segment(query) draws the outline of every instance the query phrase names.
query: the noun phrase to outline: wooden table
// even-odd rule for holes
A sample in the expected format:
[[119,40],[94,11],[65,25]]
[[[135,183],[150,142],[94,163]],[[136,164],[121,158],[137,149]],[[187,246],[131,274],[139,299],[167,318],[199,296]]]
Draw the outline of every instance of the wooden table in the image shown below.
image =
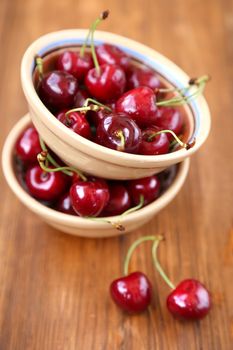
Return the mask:
[[[9,189],[1,173],[0,297],[0,350],[153,350],[199,349],[208,350],[231,350],[233,342],[233,285],[232,281],[233,249],[232,211],[233,203],[232,180],[233,170],[232,153],[233,111],[232,107],[233,13],[233,3],[229,0],[186,1],[182,0],[164,1],[120,0],[116,1],[40,0],[0,0],[0,33],[1,61],[0,68],[1,144],[15,122],[28,110],[20,84],[19,74],[21,57],[28,44],[41,34],[63,28],[87,27],[100,11],[106,8],[111,9],[111,17],[102,25],[102,29],[122,34],[151,46],[170,58],[191,75],[200,75],[208,71],[213,78],[207,89],[206,94],[212,113],[212,131],[204,147],[192,159],[191,169],[186,183],[178,197],[149,224],[128,236],[103,240],[83,239],[66,235],[51,228],[22,206]],[[147,272],[153,283],[155,293],[151,311],[137,316],[126,316],[111,301],[108,290],[110,282],[121,274],[123,259],[129,245],[139,236],[165,232],[166,242],[160,248],[161,262],[173,281],[177,282],[186,277],[195,277],[206,283],[213,295],[213,308],[209,316],[201,322],[191,323],[182,323],[174,320],[165,308],[165,301],[168,289],[153,269],[150,256],[150,244],[146,244],[138,250],[131,263],[131,270],[140,269]]]

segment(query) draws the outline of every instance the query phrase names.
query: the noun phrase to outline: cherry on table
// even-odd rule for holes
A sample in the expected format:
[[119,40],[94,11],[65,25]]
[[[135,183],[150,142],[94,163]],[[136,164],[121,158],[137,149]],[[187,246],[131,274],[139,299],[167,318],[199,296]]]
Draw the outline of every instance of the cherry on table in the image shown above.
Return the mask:
[[169,152],[170,143],[168,137],[166,133],[162,133],[157,135],[156,134],[160,129],[154,126],[155,127],[148,128],[142,131],[142,141],[139,148],[139,153],[143,155],[154,155],[165,154]]
[[119,183],[115,182],[117,183],[111,183],[109,186],[110,198],[103,212],[103,216],[114,216],[122,214],[124,212],[130,208],[131,204],[131,202],[129,194],[127,189],[123,184]]
[[127,90],[130,90],[136,88],[140,86],[145,86],[150,88],[153,90],[163,87],[159,77],[153,70],[148,67],[142,67],[134,66],[132,65],[129,70],[127,74]]
[[150,203],[155,200],[159,196],[160,192],[160,182],[157,176],[153,174],[153,176],[128,181],[127,186],[132,201],[136,206],[140,201],[140,197],[143,196],[144,198],[144,205],[146,205]]
[[91,129],[89,124],[84,114],[79,112],[72,112],[68,114],[66,114],[68,110],[64,110],[56,115],[57,119],[65,125],[76,133],[85,138],[90,139],[91,137]]
[[37,162],[37,154],[41,152],[41,148],[40,144],[39,137],[37,130],[31,125],[24,130],[19,137],[16,142],[15,149],[17,156],[25,163],[33,163]]
[[118,47],[110,44],[104,43],[105,44],[98,45],[96,48],[96,52],[97,58],[100,64],[104,64],[106,63],[112,65],[116,65],[120,66],[123,70],[127,71],[129,67],[130,63],[130,57],[122,50]]

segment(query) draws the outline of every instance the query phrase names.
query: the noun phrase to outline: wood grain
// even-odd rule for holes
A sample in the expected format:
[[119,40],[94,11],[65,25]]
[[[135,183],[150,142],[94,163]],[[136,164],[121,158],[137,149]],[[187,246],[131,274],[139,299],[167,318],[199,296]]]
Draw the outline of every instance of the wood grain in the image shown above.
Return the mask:
[[[213,79],[206,92],[212,113],[212,130],[206,145],[193,158],[189,177],[181,192],[174,201],[145,227],[125,237],[102,240],[80,239],[60,233],[50,228],[21,205],[8,188],[1,174],[1,191],[0,212],[1,218],[0,251],[0,350],[150,350],[154,349],[165,350],[201,349],[210,350],[232,350],[233,336],[233,286],[232,282],[233,246],[232,209],[233,205],[232,176],[233,172],[232,151],[233,110],[232,106],[233,54],[233,3],[229,0],[174,0],[170,2],[162,0],[107,0],[84,0],[36,0],[0,0],[0,68],[1,144],[14,123],[28,110],[20,84],[19,71],[22,54],[30,42],[43,33],[64,28],[86,27],[102,9],[111,8],[111,17],[103,24],[102,29],[122,34],[147,44],[169,57],[191,75],[198,75],[209,72]],[[131,269],[141,269],[147,272],[153,282],[155,294],[151,310],[139,316],[125,316],[110,300],[108,290],[110,281],[121,274],[123,258],[129,244],[139,236],[165,232],[166,242],[161,246],[160,258],[166,270],[175,282],[192,275],[207,284],[213,295],[214,304],[211,314],[200,323],[181,323],[176,321],[166,312],[165,301],[168,289],[154,272],[150,257],[150,244],[145,244],[133,258]]]

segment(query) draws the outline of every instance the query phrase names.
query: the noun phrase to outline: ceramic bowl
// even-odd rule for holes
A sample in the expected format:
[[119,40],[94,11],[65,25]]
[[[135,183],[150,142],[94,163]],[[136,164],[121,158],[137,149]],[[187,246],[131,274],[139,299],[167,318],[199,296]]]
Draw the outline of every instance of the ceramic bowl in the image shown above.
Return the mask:
[[[55,32],[42,36],[30,45],[23,56],[21,68],[21,77],[22,85],[29,107],[30,116],[33,123],[45,141],[54,152],[63,160],[68,164],[78,168],[87,173],[97,176],[112,179],[129,179],[145,177],[159,172],[171,165],[178,163],[187,158],[197,151],[207,138],[210,128],[210,115],[208,106],[203,96],[199,97],[188,106],[186,106],[187,116],[190,127],[190,137],[196,137],[196,144],[190,150],[180,149],[170,154],[154,156],[148,156],[129,154],[112,150],[92,142],[76,134],[57,120],[44,105],[39,98],[33,85],[32,74],[35,67],[35,55],[39,55],[43,56],[62,47],[70,47],[80,45],[86,36],[87,30],[66,30]],[[169,60],[154,50],[133,40],[111,33],[100,31],[96,31],[95,36],[96,45],[103,42],[113,43],[125,51],[131,56],[143,62],[157,72],[174,86],[181,87],[186,86],[189,78],[182,70]]]
[[[2,164],[4,175],[9,186],[22,203],[28,207],[33,212],[39,216],[50,225],[63,232],[84,237],[94,237],[96,238],[113,236],[132,231],[143,225],[151,219],[162,209],[171,202],[180,190],[187,176],[189,165],[189,159],[186,160],[179,165],[177,174],[175,179],[171,186],[154,202],[135,212],[127,215],[121,220],[121,224],[125,227],[125,231],[121,232],[116,229],[112,225],[105,222],[95,221],[58,212],[43,205],[28,194],[23,187],[19,184],[14,171],[13,161],[14,147],[17,139],[22,131],[29,125],[30,121],[29,115],[25,115],[13,128],[6,139],[3,149],[2,156]],[[119,221],[119,217],[118,216],[106,218],[114,223]]]

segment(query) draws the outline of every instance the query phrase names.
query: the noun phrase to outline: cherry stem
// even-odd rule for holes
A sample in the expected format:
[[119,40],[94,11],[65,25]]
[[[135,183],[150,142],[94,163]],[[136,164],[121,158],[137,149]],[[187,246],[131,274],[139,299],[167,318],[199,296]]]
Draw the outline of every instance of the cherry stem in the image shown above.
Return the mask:
[[124,264],[124,275],[126,276],[128,275],[129,265],[132,255],[135,249],[142,243],[146,241],[156,241],[158,239],[157,236],[144,236],[146,237],[142,237],[135,241],[130,247],[127,252]]
[[[197,97],[203,93],[205,87],[207,82],[211,79],[209,75],[205,75],[198,78],[194,78],[190,79],[188,87],[183,88],[179,89],[178,88],[160,89],[156,90],[159,92],[179,92],[181,96],[177,96],[167,100],[155,102],[157,106],[163,106],[167,107],[174,106],[179,106],[190,102]],[[196,91],[188,95],[185,94],[190,91],[193,87],[194,86],[196,87]]]
[[83,107],[88,106],[89,102],[90,102],[95,105],[102,107],[110,112],[112,112],[112,109],[109,107],[101,103],[96,100],[91,98],[87,98],[84,103],[83,106]]
[[172,283],[163,270],[158,260],[157,255],[157,249],[159,245],[160,241],[161,241],[165,238],[162,236],[157,236],[157,238],[154,242],[152,248],[152,256],[155,267],[161,276],[171,289],[175,289],[175,285]]
[[117,150],[120,151],[124,151],[125,147],[125,138],[122,130],[119,130],[115,132],[116,137],[120,139],[120,145],[117,146]]
[[136,206],[129,209],[124,212],[119,216],[122,217],[123,217],[142,208],[144,204],[144,196],[142,195],[140,195],[139,204],[136,205]]
[[168,133],[172,135],[176,141],[181,147],[186,149],[187,150],[194,146],[195,142],[195,138],[192,142],[188,143],[186,143],[182,142],[178,136],[171,130],[163,130],[159,131],[148,136],[148,141],[152,141],[154,137],[158,136],[159,135],[164,133]]
[[85,114],[88,111],[98,111],[104,107],[102,107],[97,105],[91,104],[92,105],[81,107],[80,107],[68,110],[65,114],[67,116],[72,113],[75,112],[80,112]]
[[94,22],[91,27],[91,50],[92,56],[94,63],[94,65],[96,69],[98,75],[100,75],[100,66],[96,55],[94,41],[94,33],[98,25],[104,20],[108,17],[109,13],[109,11],[107,10],[105,11],[103,11],[100,15]]
[[87,44],[88,41],[91,33],[91,31],[92,25],[89,29],[88,33],[82,46],[80,50],[80,57],[84,58],[82,57],[84,56]]
[[43,76],[43,61],[42,57],[41,57],[37,55],[35,58],[36,65],[39,75],[39,79],[41,80]]
[[[47,148],[44,142],[40,136],[39,135],[39,140],[42,151],[47,152],[47,154],[46,158],[52,165],[56,167],[60,167],[60,166],[49,153]],[[68,173],[65,173],[70,176],[71,175],[69,171]]]

